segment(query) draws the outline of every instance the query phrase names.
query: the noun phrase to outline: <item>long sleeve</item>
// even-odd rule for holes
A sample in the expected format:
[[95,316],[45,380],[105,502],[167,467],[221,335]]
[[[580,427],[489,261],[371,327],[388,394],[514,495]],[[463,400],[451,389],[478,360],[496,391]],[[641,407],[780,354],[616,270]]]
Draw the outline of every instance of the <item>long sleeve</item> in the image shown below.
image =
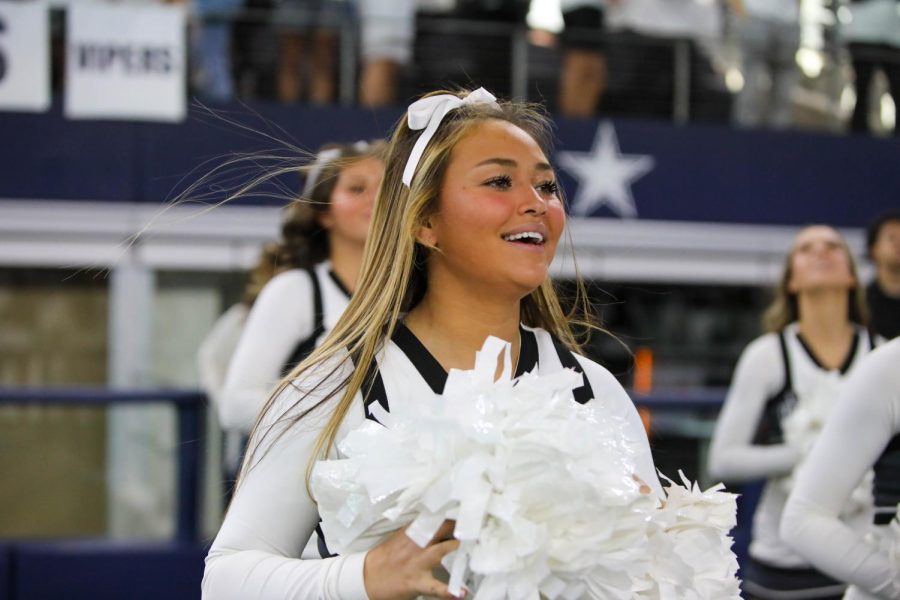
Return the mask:
[[636,475],[653,490],[656,495],[662,498],[664,495],[653,460],[648,438],[641,418],[631,399],[612,374],[599,365],[583,357],[575,355],[587,375],[595,395],[594,401],[602,403],[612,414],[625,419],[629,426],[629,441],[636,447]]
[[847,499],[864,475],[878,459],[891,439],[900,429],[900,340],[896,340],[868,356],[850,376],[833,414],[803,465],[798,471],[794,488],[786,506],[781,523],[781,533],[784,540],[819,569],[839,579],[856,585],[880,598],[900,599],[900,565],[895,565],[872,545],[865,542],[860,531],[853,530],[838,518]]
[[320,391],[305,398],[302,406],[292,406],[301,396],[296,388],[288,387],[277,399],[252,443],[262,442],[252,458],[252,465],[242,478],[221,528],[207,557],[203,585],[203,600],[367,600],[363,578],[364,552],[323,559],[300,559],[301,553],[318,522],[318,511],[306,488],[306,468],[317,437],[330,415],[334,400],[330,400],[290,427],[282,416],[292,415],[315,402],[314,396],[322,397]]
[[777,340],[775,334],[767,334],[751,343],[742,354],[735,371],[731,385],[716,425],[709,454],[709,472],[715,478],[731,482],[738,482],[787,474],[794,468],[800,457],[795,449],[785,444],[757,445],[753,441],[767,401],[782,388],[785,375]]
[[263,289],[250,312],[244,330],[229,366],[219,408],[219,415],[223,430],[249,432],[270,393],[280,379],[284,365],[298,343],[313,334],[314,318],[312,304],[312,285],[306,271],[292,270],[276,276]]
[[212,401],[218,402],[221,391],[224,385],[228,367],[241,335],[248,311],[245,305],[239,303],[232,306],[218,318],[198,349],[197,358],[200,383],[202,387]]

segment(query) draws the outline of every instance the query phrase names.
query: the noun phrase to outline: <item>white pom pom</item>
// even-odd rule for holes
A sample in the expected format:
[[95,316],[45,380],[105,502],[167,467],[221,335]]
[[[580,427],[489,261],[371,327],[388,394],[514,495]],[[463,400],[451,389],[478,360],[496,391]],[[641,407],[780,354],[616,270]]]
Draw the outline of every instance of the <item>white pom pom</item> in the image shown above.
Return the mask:
[[635,449],[628,442],[628,425],[623,419],[574,402],[572,390],[582,385],[582,376],[568,369],[544,376],[529,373],[515,380],[493,378],[501,353],[508,366],[508,344],[490,337],[478,355],[474,371],[450,371],[443,395],[396,404],[383,426],[369,421],[350,434],[338,445],[344,459],[317,463],[311,482],[329,547],[340,553],[374,546],[389,533],[411,523],[407,535],[420,546],[428,543],[445,519],[456,520],[454,536],[461,541],[459,549],[445,560],[451,594],[470,588],[473,600],[579,599],[684,598],[709,599],[738,598],[734,559],[727,534],[734,523],[734,496],[715,488],[702,492],[695,486],[670,484],[663,508],[656,497],[644,494],[635,478]]

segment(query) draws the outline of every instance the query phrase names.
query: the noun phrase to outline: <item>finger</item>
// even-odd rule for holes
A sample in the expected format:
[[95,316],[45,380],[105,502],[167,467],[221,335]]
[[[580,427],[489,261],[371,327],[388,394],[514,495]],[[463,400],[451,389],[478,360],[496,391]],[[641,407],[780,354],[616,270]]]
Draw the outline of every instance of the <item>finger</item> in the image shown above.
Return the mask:
[[421,592],[431,597],[438,598],[445,600],[458,600],[467,596],[467,590],[463,589],[461,595],[457,596],[450,593],[448,585],[432,577],[430,577],[426,582]]
[[650,494],[652,490],[637,474],[632,474],[632,479],[639,484],[639,492],[642,494]]
[[458,549],[461,541],[453,539],[437,543],[430,546],[425,550],[423,556],[426,562],[426,565],[432,568],[437,566],[445,556]]
[[428,545],[430,545],[450,539],[451,539],[455,526],[455,520],[445,520],[432,538]]

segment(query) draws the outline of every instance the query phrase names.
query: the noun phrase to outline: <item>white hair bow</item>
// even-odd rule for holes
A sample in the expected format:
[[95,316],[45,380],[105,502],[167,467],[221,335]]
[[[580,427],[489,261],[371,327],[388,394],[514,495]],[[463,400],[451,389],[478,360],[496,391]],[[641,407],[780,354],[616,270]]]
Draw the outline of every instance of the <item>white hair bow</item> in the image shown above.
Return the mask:
[[330,162],[340,157],[341,153],[340,148],[329,148],[318,153],[315,160],[310,167],[306,177],[305,183],[302,196],[307,199],[309,199],[323,168]]
[[427,145],[434,135],[441,122],[448,112],[466,104],[491,103],[496,103],[496,97],[483,88],[478,88],[463,98],[448,94],[443,94],[420,99],[409,106],[408,111],[408,127],[413,130],[424,130],[413,147],[404,170],[402,181],[406,186],[410,186],[414,173]]
[[[342,153],[341,148],[329,148],[319,152],[315,160],[310,167],[305,182],[302,197],[309,199],[313,189],[317,182],[323,168],[329,163],[341,157]],[[371,145],[365,140],[361,140],[354,143],[351,147],[356,151],[362,153],[366,152]]]

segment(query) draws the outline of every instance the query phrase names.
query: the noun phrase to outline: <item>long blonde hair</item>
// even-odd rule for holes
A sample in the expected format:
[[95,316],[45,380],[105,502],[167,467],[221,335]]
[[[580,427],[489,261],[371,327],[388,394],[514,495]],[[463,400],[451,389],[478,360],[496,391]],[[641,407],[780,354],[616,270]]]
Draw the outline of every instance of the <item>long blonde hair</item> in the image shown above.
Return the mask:
[[[782,272],[778,285],[774,291],[774,298],[763,314],[762,323],[764,330],[768,332],[779,332],[791,323],[796,321],[800,318],[797,294],[789,291],[789,284],[793,275],[792,265],[795,249],[792,247],[785,257]],[[845,239],[838,233],[843,250],[846,255],[851,273],[856,284],[848,290],[848,317],[849,321],[865,326],[868,322],[868,312],[862,287],[859,278],[856,263]],[[821,225],[808,225],[802,229],[798,235],[810,227],[823,226],[833,229],[829,226]]]
[[[328,400],[340,396],[317,440],[307,470],[307,481],[315,460],[326,455],[335,442],[340,425],[364,384],[367,367],[393,332],[398,320],[422,299],[427,285],[426,261],[428,249],[416,241],[416,233],[437,208],[444,175],[454,146],[471,128],[484,121],[497,119],[509,122],[530,134],[549,158],[551,147],[550,121],[541,107],[523,103],[502,101],[495,104],[466,104],[448,113],[427,146],[409,188],[402,183],[403,169],[420,132],[409,129],[405,115],[395,128],[389,147],[384,178],[377,194],[357,286],[347,308],[323,343],[281,381],[261,412],[251,437],[253,447],[242,469],[247,469],[265,437],[273,429],[260,427],[276,398],[295,380],[322,364],[337,365],[314,388],[301,390],[301,398],[293,407],[299,406],[305,396],[321,386],[351,359],[356,368],[341,382],[331,382],[323,400],[302,410],[287,410],[276,422],[288,421],[279,435]],[[564,313],[550,277],[521,301],[521,321],[527,325],[544,328],[573,350],[580,348],[571,327],[572,323],[599,329],[590,322],[587,298],[581,278],[576,275],[577,289],[572,314]],[[429,95],[452,93],[463,98],[466,92],[440,92]]]

